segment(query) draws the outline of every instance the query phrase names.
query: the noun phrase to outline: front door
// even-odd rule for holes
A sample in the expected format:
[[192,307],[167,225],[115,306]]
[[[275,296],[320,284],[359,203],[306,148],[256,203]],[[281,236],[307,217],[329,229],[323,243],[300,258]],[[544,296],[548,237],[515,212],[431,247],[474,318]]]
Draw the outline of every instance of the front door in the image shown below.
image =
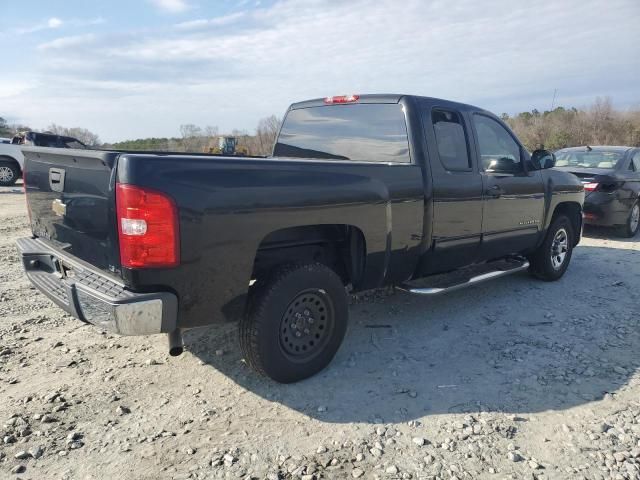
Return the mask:
[[542,227],[544,211],[544,188],[540,171],[528,171],[525,159],[527,154],[508,129],[493,117],[480,113],[475,113],[471,115],[475,135],[477,154],[479,161],[484,190],[481,259],[490,259],[510,253],[519,253],[535,246]]

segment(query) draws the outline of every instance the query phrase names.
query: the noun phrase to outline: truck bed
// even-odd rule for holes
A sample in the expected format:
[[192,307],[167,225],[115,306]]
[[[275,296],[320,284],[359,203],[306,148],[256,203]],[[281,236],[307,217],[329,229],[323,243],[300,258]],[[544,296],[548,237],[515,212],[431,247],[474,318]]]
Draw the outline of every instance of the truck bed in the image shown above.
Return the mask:
[[[368,244],[362,288],[376,287],[387,281],[404,281],[412,275],[423,236],[424,194],[421,170],[417,165],[367,162],[307,160],[279,158],[247,158],[204,155],[25,148],[27,179],[26,189],[34,234],[54,248],[92,264],[108,275],[123,282],[127,289],[136,292],[165,290],[175,292],[180,300],[180,326],[189,327],[209,323],[211,319],[236,318],[254,271],[255,253],[277,242],[296,241],[296,230],[314,225],[345,226],[357,229]],[[120,266],[114,192],[116,183],[131,184],[164,192],[174,199],[178,209],[180,237],[180,266],[166,269],[132,269]],[[51,176],[59,177],[59,172],[64,175],[62,188]]]

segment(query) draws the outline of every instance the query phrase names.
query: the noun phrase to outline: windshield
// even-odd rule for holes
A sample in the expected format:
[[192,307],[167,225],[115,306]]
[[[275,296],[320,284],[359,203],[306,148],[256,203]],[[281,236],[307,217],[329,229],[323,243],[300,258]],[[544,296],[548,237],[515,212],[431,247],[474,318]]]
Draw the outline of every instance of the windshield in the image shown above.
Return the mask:
[[560,150],[555,153],[556,159],[556,167],[570,167],[591,168],[614,169],[618,161],[622,158],[623,154],[618,152],[602,150],[582,151],[576,151]]

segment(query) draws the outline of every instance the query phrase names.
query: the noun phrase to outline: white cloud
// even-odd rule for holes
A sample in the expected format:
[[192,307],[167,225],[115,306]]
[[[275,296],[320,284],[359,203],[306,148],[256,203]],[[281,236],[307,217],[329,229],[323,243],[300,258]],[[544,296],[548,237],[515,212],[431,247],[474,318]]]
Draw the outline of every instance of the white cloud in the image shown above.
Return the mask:
[[246,12],[236,12],[234,13],[209,19],[198,19],[179,23],[174,26],[180,30],[195,30],[210,27],[222,26],[232,24],[246,16]]
[[31,88],[35,87],[34,83],[25,79],[19,80],[3,79],[5,80],[0,81],[0,98],[7,99],[13,99],[19,97],[26,92]]
[[89,43],[93,42],[96,38],[94,34],[83,34],[85,35],[80,35],[61,37],[48,42],[43,43],[38,45],[37,48],[40,50],[63,49],[71,47],[75,47],[89,44]]
[[184,0],[149,0],[152,4],[161,10],[165,11],[169,13],[182,13],[190,8],[188,3]]
[[63,21],[56,17],[53,17],[49,19],[26,27],[19,27],[15,29],[15,33],[22,35],[27,34],[38,32],[43,30],[54,29],[58,28],[63,25]]
[[47,26],[50,28],[54,29],[60,27],[63,23],[63,21],[56,17],[51,17],[47,22]]
[[222,131],[237,128],[252,129],[258,118],[274,113],[281,114],[292,101],[345,93],[410,93],[448,98],[477,104],[497,113],[549,108],[554,89],[558,89],[557,105],[582,107],[599,95],[611,95],[619,107],[639,101],[636,78],[640,78],[639,34],[636,24],[640,7],[636,0],[611,0],[604,6],[600,0],[545,1],[530,5],[504,0],[486,4],[470,0],[428,2],[405,0],[400,10],[395,0],[336,2],[282,0],[276,4],[249,11],[179,23],[169,29],[62,37],[38,46],[47,55],[36,52],[27,77],[38,79],[39,88],[29,92],[31,102],[3,100],[3,107],[14,116],[23,115],[25,124],[44,125],[51,122],[87,125],[107,140],[144,136],[176,135],[180,123],[218,124]]
[[96,25],[104,23],[106,21],[101,17],[89,19],[73,19],[63,20],[57,17],[52,17],[47,20],[25,27],[19,27],[14,29],[13,32],[20,35],[29,34],[46,30],[58,29],[62,27],[67,27],[71,26],[76,27],[82,27]]

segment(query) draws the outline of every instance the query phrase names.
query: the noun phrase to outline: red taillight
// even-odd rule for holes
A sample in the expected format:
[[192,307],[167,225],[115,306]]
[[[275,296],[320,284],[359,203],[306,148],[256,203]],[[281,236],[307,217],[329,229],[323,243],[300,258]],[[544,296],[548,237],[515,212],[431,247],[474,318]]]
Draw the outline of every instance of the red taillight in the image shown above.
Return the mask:
[[179,265],[179,236],[177,210],[174,202],[170,197],[163,193],[132,185],[124,184],[116,184],[116,207],[118,227],[121,265],[125,267],[134,268],[173,267]]
[[597,183],[585,183],[584,186],[584,190],[587,191],[593,191],[597,189],[599,184]]
[[327,97],[323,100],[327,104],[333,104],[350,103],[358,101],[359,97],[359,95],[346,95],[342,96],[337,96]]

